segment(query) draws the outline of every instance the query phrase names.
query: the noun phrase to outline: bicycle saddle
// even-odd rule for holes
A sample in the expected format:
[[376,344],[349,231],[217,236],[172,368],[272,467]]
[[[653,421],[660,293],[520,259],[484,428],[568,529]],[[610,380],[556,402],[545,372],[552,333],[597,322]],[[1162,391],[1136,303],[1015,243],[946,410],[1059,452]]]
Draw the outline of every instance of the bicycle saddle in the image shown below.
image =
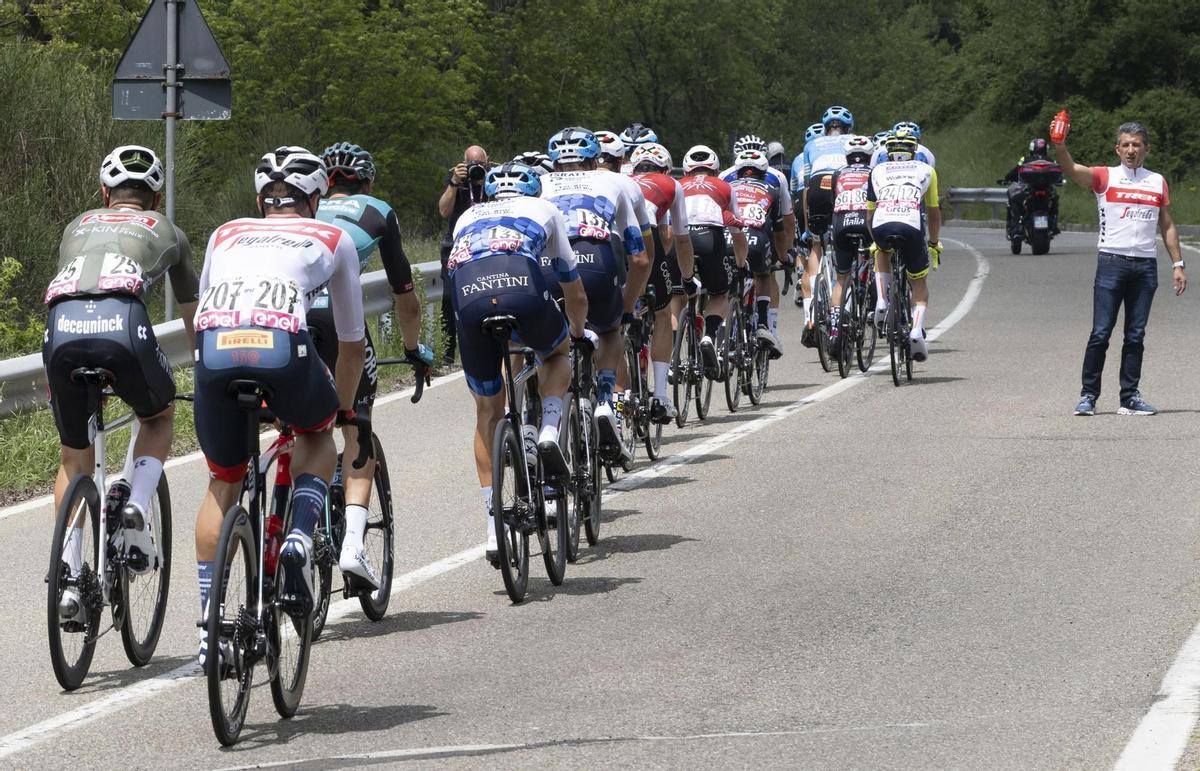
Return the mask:
[[111,386],[115,384],[116,380],[114,373],[109,370],[101,368],[92,368],[82,367],[72,370],[70,377],[72,381],[76,382],[96,385],[102,387]]
[[508,314],[487,317],[482,320],[481,325],[484,332],[489,335],[498,339],[509,339],[518,326],[517,321],[514,316]]

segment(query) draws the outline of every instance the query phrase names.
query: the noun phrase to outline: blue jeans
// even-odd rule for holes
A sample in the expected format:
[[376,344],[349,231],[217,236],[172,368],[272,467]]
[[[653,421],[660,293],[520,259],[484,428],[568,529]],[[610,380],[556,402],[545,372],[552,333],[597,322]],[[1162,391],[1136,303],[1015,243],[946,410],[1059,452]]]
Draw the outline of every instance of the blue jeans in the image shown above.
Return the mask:
[[1101,392],[1101,378],[1110,336],[1115,326],[1118,311],[1124,303],[1124,339],[1121,355],[1120,384],[1120,398],[1123,402],[1137,393],[1143,359],[1145,330],[1152,302],[1158,283],[1156,259],[1126,257],[1101,251],[1098,256],[1094,287],[1093,327],[1087,345],[1083,363],[1081,395],[1099,396]]

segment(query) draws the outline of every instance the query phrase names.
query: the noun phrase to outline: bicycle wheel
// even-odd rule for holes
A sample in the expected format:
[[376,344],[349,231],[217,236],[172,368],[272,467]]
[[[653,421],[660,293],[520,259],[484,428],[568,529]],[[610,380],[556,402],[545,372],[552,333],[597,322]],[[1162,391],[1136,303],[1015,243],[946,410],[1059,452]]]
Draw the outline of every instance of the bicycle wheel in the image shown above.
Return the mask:
[[639,351],[634,348],[632,340],[627,334],[624,341],[626,364],[629,381],[627,385],[628,397],[623,404],[622,421],[622,436],[631,461],[622,463],[623,470],[627,472],[631,470],[639,442],[645,437],[645,429],[641,419],[644,406],[642,398],[640,362]]
[[206,622],[207,656],[205,666],[210,716],[215,735],[223,746],[231,746],[237,742],[247,713],[256,659],[256,622],[253,616],[259,583],[257,573],[258,551],[248,513],[240,504],[235,504],[226,513],[220,532],[213,569],[214,582],[209,597]]
[[694,358],[696,353],[694,320],[689,312],[689,308],[686,304],[678,317],[678,324],[675,336],[671,364],[675,376],[672,385],[673,397],[677,413],[675,420],[677,427],[682,428],[686,423],[691,404]]
[[831,372],[833,368],[833,362],[830,356],[830,320],[830,298],[827,286],[823,274],[818,274],[812,307],[813,315],[813,327],[819,359],[824,372]]
[[375,464],[371,497],[368,507],[369,513],[364,532],[364,552],[371,564],[377,566],[380,585],[375,591],[359,595],[358,599],[365,615],[374,622],[383,619],[389,605],[393,580],[394,564],[395,524],[389,473],[383,448],[378,436],[373,434],[372,439]]
[[[314,590],[314,606],[312,614],[312,640],[317,641],[323,632],[331,602],[333,576],[340,554],[340,546],[345,530],[344,512],[345,508],[344,467],[343,469],[344,453],[339,453],[337,460],[339,471],[336,475],[344,481],[330,485],[325,508],[313,534]],[[273,473],[269,468],[265,478],[270,479]]]
[[[99,626],[103,601],[100,579],[97,574],[101,506],[97,489],[90,476],[78,475],[70,483],[59,507],[52,539],[47,585],[47,613],[50,656],[56,679],[64,690],[71,691],[80,687],[90,667]],[[82,620],[60,622],[59,605],[62,594],[67,589],[77,590],[83,609]],[[80,567],[77,574],[73,575],[69,563],[77,542]],[[78,535],[72,535],[71,530],[78,530]]]
[[[697,383],[695,393],[697,418],[704,421],[709,413],[714,386],[716,381],[705,374],[702,367],[698,367],[699,378]],[[723,323],[717,333],[717,339],[713,341],[717,356],[718,368],[723,366],[724,356],[723,352],[724,346],[723,336],[727,330]]]
[[594,546],[598,541],[602,516],[602,493],[601,470],[602,464],[600,460],[597,440],[598,434],[598,425],[590,404],[585,406],[580,418],[588,454],[590,482],[589,494],[583,520],[585,534],[588,544]]
[[906,379],[910,382],[913,378],[913,370],[912,347],[910,334],[912,326],[911,323],[912,318],[911,309],[911,298],[908,293],[908,288],[906,285],[903,306],[903,321],[904,335],[903,339],[904,349],[904,356]]
[[155,495],[151,500],[148,515],[156,541],[158,556],[158,567],[144,575],[137,575],[127,568],[120,571],[121,593],[124,603],[124,622],[121,626],[121,638],[127,658],[135,666],[143,666],[149,662],[157,646],[167,606],[170,578],[172,546],[172,526],[170,494],[166,475],[161,474]]
[[585,500],[588,494],[590,470],[586,460],[586,446],[583,441],[578,402],[574,395],[569,393],[564,401],[564,413],[560,420],[561,427],[559,438],[559,442],[568,466],[571,470],[571,478],[564,493],[569,499],[566,509],[566,558],[573,563],[579,559],[580,524],[584,514]]
[[527,589],[529,568],[528,529],[525,524],[530,513],[530,492],[526,483],[526,461],[523,449],[510,420],[506,418],[497,425],[492,446],[493,511],[497,537],[497,557],[506,591],[512,603],[519,603],[524,599]]
[[904,362],[904,343],[902,339],[904,335],[899,318],[900,304],[897,298],[889,306],[887,310],[886,326],[889,343],[889,354],[892,379],[895,386],[899,388],[901,368]]
[[[568,548],[567,499],[565,488],[555,498],[547,498],[544,493],[547,487],[538,483],[535,487],[537,501],[536,512],[539,542],[548,578],[553,585],[557,586],[562,584],[565,574]],[[555,514],[549,514],[552,506]]]
[[743,372],[741,343],[742,339],[742,323],[740,302],[735,299],[730,299],[724,335],[724,351],[718,351],[724,362],[725,371],[724,388],[726,403],[730,413],[737,412],[743,388]]
[[291,718],[298,709],[305,687],[312,642],[312,612],[301,616],[293,616],[284,611],[278,596],[282,580],[273,580],[269,609],[264,620],[268,628],[268,661],[272,699],[277,713],[284,718]]
[[856,349],[858,367],[862,372],[866,372],[873,362],[876,350],[878,333],[873,318],[873,313],[876,302],[876,292],[873,280],[865,286],[859,286],[860,300],[857,305],[857,328]]

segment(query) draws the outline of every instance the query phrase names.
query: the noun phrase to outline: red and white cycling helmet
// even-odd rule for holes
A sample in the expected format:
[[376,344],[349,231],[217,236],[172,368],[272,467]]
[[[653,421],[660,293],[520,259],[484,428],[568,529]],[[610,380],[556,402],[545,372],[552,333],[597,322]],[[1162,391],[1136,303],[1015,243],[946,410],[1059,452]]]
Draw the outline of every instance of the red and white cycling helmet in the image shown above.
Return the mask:
[[624,157],[625,149],[625,144],[614,132],[602,130],[593,132],[595,137],[600,146],[601,156],[619,160]]
[[685,174],[690,174],[699,169],[705,169],[717,173],[720,169],[718,156],[710,147],[703,145],[696,145],[687,151],[683,159],[682,167]]
[[739,173],[745,169],[750,168],[765,174],[769,166],[769,162],[765,152],[753,149],[747,149],[738,153],[734,162],[734,167]]
[[869,164],[874,151],[874,142],[870,137],[862,136],[852,136],[845,142],[845,154],[847,162],[852,164],[856,163]]
[[105,187],[114,188],[127,181],[135,181],[142,182],[153,191],[158,192],[162,187],[165,180],[164,166],[154,152],[146,147],[134,145],[116,147],[102,162],[100,170],[100,180]]
[[655,142],[638,145],[629,160],[635,169],[642,163],[648,163],[663,172],[670,170],[673,165],[672,157],[665,147]]

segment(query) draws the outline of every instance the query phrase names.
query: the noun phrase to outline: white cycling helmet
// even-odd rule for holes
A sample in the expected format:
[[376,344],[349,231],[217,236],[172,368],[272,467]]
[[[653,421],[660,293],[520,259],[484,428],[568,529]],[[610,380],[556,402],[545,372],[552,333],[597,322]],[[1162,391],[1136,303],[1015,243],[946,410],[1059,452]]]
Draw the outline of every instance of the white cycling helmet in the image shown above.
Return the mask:
[[747,149],[752,149],[762,151],[766,151],[766,143],[760,136],[753,134],[746,134],[738,137],[733,146],[733,150],[735,155]]
[[154,152],[148,148],[136,145],[128,145],[115,148],[103,161],[100,168],[100,182],[108,188],[114,188],[127,181],[138,181],[143,183],[153,191],[158,192],[162,187],[165,180],[164,166]]
[[606,130],[594,131],[595,137],[600,146],[600,151],[602,156],[607,156],[614,159],[619,159],[623,158],[625,151],[625,147],[624,143],[616,133]]
[[260,194],[268,184],[274,181],[281,181],[301,191],[308,196],[318,192],[322,197],[328,193],[328,176],[322,159],[304,148],[297,146],[283,146],[263,155],[255,172],[255,180],[256,192]]
[[535,151],[527,151],[527,152],[519,154],[512,159],[512,163],[518,163],[529,167],[539,176],[542,174],[553,171],[553,163],[547,154]]
[[766,151],[769,158],[782,157],[785,155],[785,149],[783,144],[778,141],[770,141],[767,146]]
[[734,166],[738,173],[745,169],[751,168],[765,174],[769,164],[767,156],[763,151],[755,149],[747,149],[738,153],[734,161]]
[[715,173],[720,170],[718,156],[710,147],[703,145],[696,145],[687,151],[683,159],[682,167],[685,174],[689,174],[698,169],[706,169]]
[[665,173],[674,165],[670,154],[664,146],[655,142],[637,145],[630,159],[631,164],[635,169],[643,162],[649,163]]
[[652,129],[640,123],[633,123],[622,131],[619,138],[625,146],[626,151],[630,152],[633,147],[648,143],[658,143],[658,138],[656,132]]
[[848,163],[861,163],[866,164],[870,162],[874,149],[874,142],[870,137],[862,136],[852,136],[845,142],[845,155]]

